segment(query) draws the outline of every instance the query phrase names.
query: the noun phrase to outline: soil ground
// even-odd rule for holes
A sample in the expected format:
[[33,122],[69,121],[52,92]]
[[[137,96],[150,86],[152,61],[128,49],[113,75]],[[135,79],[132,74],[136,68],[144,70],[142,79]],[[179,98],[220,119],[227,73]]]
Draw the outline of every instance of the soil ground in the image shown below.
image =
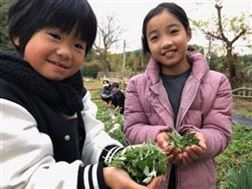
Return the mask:
[[234,110],[239,112],[240,111],[245,111],[252,114],[252,100],[248,101],[250,100],[248,100],[234,99]]

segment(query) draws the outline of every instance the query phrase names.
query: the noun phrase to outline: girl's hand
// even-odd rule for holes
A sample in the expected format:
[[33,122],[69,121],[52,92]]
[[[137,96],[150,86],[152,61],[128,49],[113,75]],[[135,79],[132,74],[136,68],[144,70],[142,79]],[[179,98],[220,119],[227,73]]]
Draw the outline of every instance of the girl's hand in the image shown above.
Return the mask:
[[169,138],[169,136],[168,132],[161,132],[159,133],[158,133],[155,139],[156,145],[161,149],[165,151],[166,147],[167,149],[168,144],[167,142]]
[[195,137],[199,139],[199,146],[195,145],[189,146],[185,148],[185,152],[183,152],[182,157],[183,155],[182,160],[183,164],[189,164],[196,160],[200,159],[206,152],[207,148],[206,146],[206,142],[204,136],[199,132],[195,132]]
[[159,186],[164,179],[162,176],[154,178],[149,184],[148,186],[144,186],[137,183],[133,180],[132,180],[127,172],[121,169],[113,167],[107,167],[105,168],[104,169],[104,178],[106,185],[112,189],[158,189]]
[[169,133],[167,132],[160,132],[156,137],[156,145],[166,153],[169,158],[168,157],[168,162],[171,163],[173,163],[176,159],[176,161],[180,161],[180,160],[182,156],[180,155],[179,154],[179,149],[174,147],[173,145],[169,145],[167,141],[168,141],[170,137],[169,138]]

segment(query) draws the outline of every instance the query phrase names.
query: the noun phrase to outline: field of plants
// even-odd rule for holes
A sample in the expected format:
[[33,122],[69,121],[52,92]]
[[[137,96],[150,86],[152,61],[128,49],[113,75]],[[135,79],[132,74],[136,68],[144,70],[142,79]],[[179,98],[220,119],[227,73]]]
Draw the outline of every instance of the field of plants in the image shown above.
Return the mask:
[[[252,173],[252,127],[248,127],[243,125],[232,124],[233,132],[232,140],[228,147],[223,154],[220,155],[216,158],[218,173],[217,189],[247,189],[252,188],[252,181],[251,177]],[[123,116],[117,112],[113,109],[109,108],[105,108],[103,101],[99,100],[94,100],[98,107],[98,111],[97,118],[104,122],[106,131],[114,138],[120,141],[122,144],[127,145],[127,141],[124,136],[122,131],[123,123]],[[234,108],[236,113],[245,115],[250,118],[251,112],[250,110],[251,104],[248,102],[235,101]],[[99,91],[92,91],[92,97],[97,98],[99,95]]]

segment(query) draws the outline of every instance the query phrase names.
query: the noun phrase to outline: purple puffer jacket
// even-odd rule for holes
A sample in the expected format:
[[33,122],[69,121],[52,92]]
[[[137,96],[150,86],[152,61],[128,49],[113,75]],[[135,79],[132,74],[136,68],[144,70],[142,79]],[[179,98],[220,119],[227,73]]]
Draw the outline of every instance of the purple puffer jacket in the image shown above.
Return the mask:
[[[188,131],[200,131],[206,137],[207,153],[202,159],[196,161],[189,165],[180,165],[176,166],[176,180],[177,189],[216,189],[216,167],[214,157],[223,152],[231,138],[232,102],[232,94],[230,84],[227,78],[223,74],[210,70],[206,60],[201,53],[196,52],[188,54],[189,62],[192,62],[192,71],[185,84],[181,99],[180,108],[178,113],[176,127],[173,122],[173,111],[165,89],[159,75],[160,71],[159,65],[152,58],[149,62],[145,73],[137,75],[130,79],[127,88],[125,106],[125,124],[124,131],[128,139],[131,144],[137,144],[142,143],[148,139],[155,139],[156,135],[161,131],[170,128],[175,128],[181,133]],[[167,181],[159,188],[167,189]]]

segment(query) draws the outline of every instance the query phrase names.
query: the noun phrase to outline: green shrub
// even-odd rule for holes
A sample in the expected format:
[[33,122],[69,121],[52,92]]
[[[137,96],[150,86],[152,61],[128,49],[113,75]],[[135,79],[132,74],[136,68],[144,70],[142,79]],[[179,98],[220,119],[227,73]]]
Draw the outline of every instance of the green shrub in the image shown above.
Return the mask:
[[102,70],[103,68],[102,64],[99,63],[85,62],[84,66],[82,68],[82,72],[84,76],[84,77],[88,77],[97,78],[97,76],[98,72]]

